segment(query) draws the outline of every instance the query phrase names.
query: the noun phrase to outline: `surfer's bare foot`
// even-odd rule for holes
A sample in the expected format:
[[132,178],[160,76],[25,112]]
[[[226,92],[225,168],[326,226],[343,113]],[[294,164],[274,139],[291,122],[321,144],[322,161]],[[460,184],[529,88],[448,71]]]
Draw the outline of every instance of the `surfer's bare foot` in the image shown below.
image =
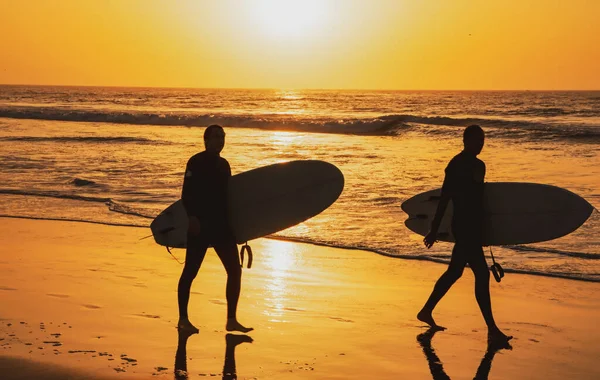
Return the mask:
[[433,318],[431,314],[431,312],[427,312],[426,310],[421,310],[417,315],[417,319],[429,325],[432,329],[441,330],[445,330],[446,328],[442,326],[437,325]]
[[250,332],[254,329],[250,327],[246,327],[242,325],[234,318],[231,318],[227,320],[226,329],[228,331],[236,331],[244,333]]
[[188,318],[181,318],[180,319],[177,324],[177,329],[181,331],[186,332],[190,334],[194,334],[199,332],[199,329],[192,325]]
[[506,335],[497,328],[493,328],[488,331],[488,343],[497,344],[508,344],[508,341],[512,339],[514,337]]

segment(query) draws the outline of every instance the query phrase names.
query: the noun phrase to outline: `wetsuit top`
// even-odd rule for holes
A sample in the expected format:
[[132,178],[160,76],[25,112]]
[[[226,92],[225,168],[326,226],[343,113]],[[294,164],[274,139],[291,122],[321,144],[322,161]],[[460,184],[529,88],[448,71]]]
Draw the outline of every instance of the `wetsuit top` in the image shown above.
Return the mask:
[[228,183],[231,176],[231,170],[228,162],[217,154],[204,151],[191,157],[187,163],[181,197],[188,216],[196,216],[199,220],[203,231],[212,235],[221,234],[230,230],[227,205]]
[[442,189],[442,194],[451,196],[453,207],[452,230],[456,240],[474,240],[480,242],[482,237],[483,225],[483,199],[484,181],[486,170],[485,163],[472,154],[464,151],[454,157],[449,163],[445,170],[445,177]]

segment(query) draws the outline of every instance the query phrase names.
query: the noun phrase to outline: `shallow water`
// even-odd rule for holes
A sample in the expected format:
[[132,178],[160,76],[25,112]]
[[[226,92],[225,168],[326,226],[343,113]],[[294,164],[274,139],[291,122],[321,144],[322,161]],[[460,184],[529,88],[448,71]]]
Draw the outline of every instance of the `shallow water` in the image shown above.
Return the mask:
[[[343,247],[358,247],[398,257],[448,261],[452,245],[439,242],[429,251],[422,246],[422,238],[406,230],[400,204],[412,195],[441,186],[445,164],[462,149],[461,135],[463,126],[474,121],[482,125],[487,134],[486,145],[480,157],[487,165],[486,180],[546,183],[565,188],[582,196],[596,208],[600,207],[600,122],[599,113],[600,93],[519,93],[373,92],[209,90],[115,89],[0,86],[0,179],[0,215],[69,219],[114,224],[148,226],[151,218],[179,197],[186,159],[202,149],[202,128],[170,124],[205,126],[208,122],[221,122],[226,126],[227,144],[222,154],[230,163],[234,174],[272,163],[301,159],[321,159],[337,165],[345,175],[345,189],[338,201],[319,216],[278,234],[283,237]],[[580,229],[561,239],[524,246],[494,248],[494,254],[506,270],[518,271],[599,281],[600,277],[600,219],[597,211]]]

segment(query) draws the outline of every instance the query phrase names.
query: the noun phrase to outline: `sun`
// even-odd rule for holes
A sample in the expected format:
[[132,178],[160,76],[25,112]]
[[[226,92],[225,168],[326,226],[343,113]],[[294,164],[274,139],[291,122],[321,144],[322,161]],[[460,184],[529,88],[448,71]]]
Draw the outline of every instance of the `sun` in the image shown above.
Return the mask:
[[328,14],[327,7],[327,2],[322,0],[257,0],[252,3],[252,9],[257,25],[264,33],[273,38],[282,39],[301,38],[313,35],[317,35],[319,31],[326,23]]

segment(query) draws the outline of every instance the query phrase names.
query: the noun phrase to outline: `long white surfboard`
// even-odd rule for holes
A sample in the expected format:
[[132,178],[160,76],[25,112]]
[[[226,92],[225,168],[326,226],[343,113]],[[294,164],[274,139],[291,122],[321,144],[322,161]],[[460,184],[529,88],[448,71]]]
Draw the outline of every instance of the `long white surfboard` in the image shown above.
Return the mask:
[[[565,189],[550,185],[530,183],[504,182],[486,183],[484,189],[484,245],[501,245],[524,244],[552,240],[566,235],[576,230],[586,221],[593,211],[593,207],[583,198]],[[412,231],[423,236],[427,234],[438,205],[441,189],[436,189],[416,195],[404,202],[401,207],[408,217],[404,224]],[[438,240],[450,242],[454,241],[451,230],[452,202],[450,202],[440,225],[438,236]]]
[[[337,200],[344,187],[344,178],[342,172],[335,166],[327,162],[315,160],[298,160],[261,167],[231,177],[229,187],[229,198],[230,220],[238,243],[241,244],[250,240],[272,234],[300,223],[322,212]],[[150,225],[155,241],[160,245],[177,248],[186,248],[188,218],[180,199],[159,214]]]

